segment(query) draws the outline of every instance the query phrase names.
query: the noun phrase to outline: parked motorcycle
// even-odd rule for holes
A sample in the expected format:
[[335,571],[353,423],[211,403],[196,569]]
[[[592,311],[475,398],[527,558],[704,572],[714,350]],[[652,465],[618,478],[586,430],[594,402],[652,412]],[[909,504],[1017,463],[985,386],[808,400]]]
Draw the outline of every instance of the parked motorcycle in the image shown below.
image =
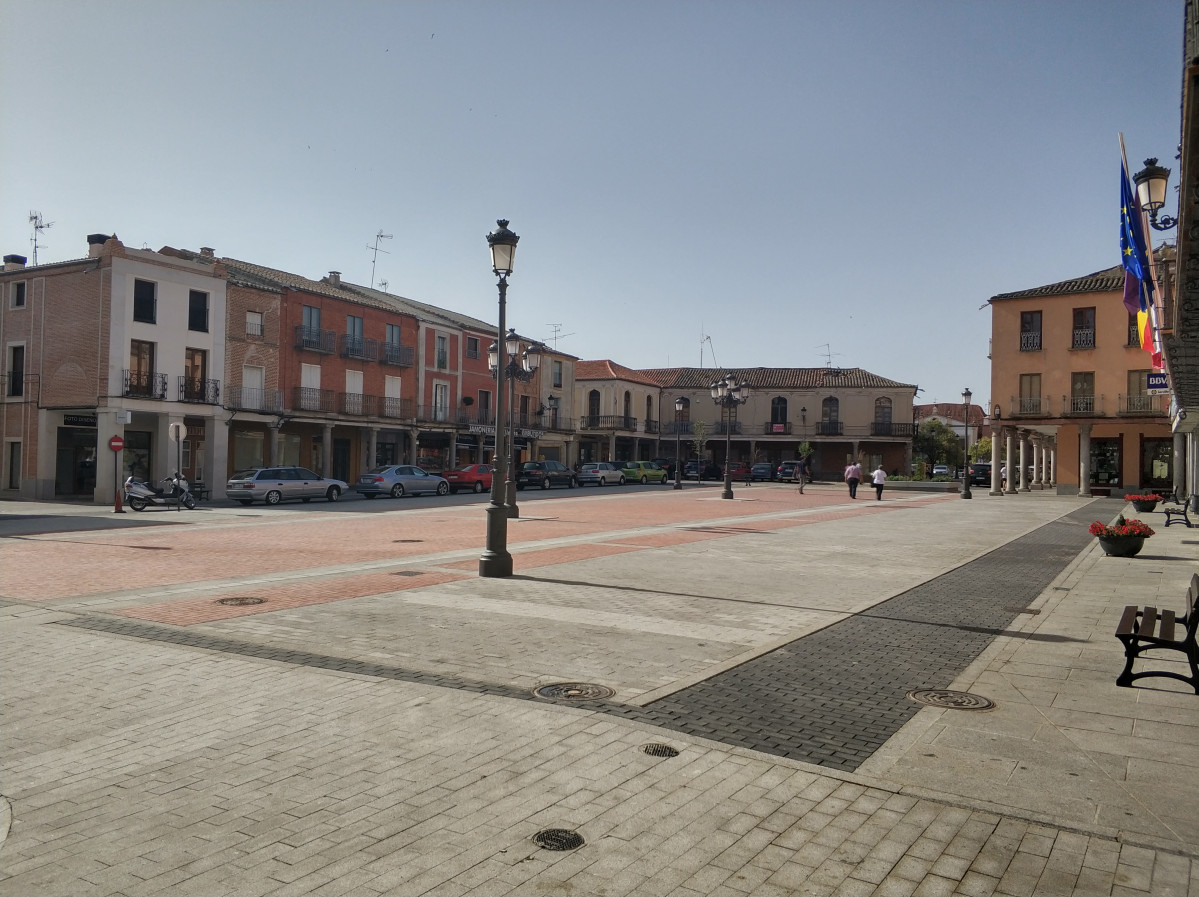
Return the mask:
[[142,511],[151,506],[173,507],[177,509],[184,507],[192,511],[196,506],[196,501],[190,490],[188,481],[176,472],[160,481],[162,487],[156,487],[146,482],[135,480],[132,475],[125,481],[124,488],[125,503],[135,511]]

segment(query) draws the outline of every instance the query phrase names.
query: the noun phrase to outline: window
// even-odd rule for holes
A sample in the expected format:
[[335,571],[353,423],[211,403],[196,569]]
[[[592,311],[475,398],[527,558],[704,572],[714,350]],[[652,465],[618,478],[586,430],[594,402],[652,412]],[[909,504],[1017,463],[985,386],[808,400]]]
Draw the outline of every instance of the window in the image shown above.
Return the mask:
[[185,348],[184,366],[183,401],[206,401],[207,397],[206,368],[206,350],[194,348]]
[[1141,344],[1137,316],[1133,314],[1128,314],[1128,336],[1126,346],[1128,347],[1139,348]]
[[25,308],[26,300],[26,282],[20,281],[12,284],[10,288],[10,308]]
[[434,421],[446,421],[449,417],[449,385],[444,383],[435,383],[433,392],[434,408]]
[[361,341],[363,337],[364,329],[364,319],[359,316],[348,315],[347,318],[347,324],[346,335],[356,340]]
[[241,407],[249,409],[260,409],[264,408],[265,368],[261,366],[243,365],[242,382]]
[[1075,308],[1073,312],[1073,336],[1071,348],[1076,349],[1091,349],[1095,347],[1095,307]]
[[1150,372],[1149,370],[1132,370],[1127,373],[1127,391],[1123,411],[1130,413],[1146,413],[1154,410],[1154,401],[1155,397],[1147,393],[1147,377]]
[[479,339],[476,337],[466,337],[466,356],[471,359],[478,359],[480,356],[480,350]]
[[246,335],[249,337],[261,337],[264,335],[263,322],[263,313],[256,311],[246,311]]
[[401,329],[400,325],[394,324],[386,324],[385,329],[385,341],[388,346],[402,346]]
[[492,411],[492,395],[490,391],[480,390],[478,393],[478,419],[480,423],[489,424],[494,423],[491,419]]
[[24,393],[25,365],[25,344],[13,344],[8,347],[7,355],[8,355],[6,368],[7,376],[7,383],[6,396],[11,397],[22,397]]
[[1041,389],[1041,376],[1038,372],[1034,374],[1020,374],[1020,393],[1017,414],[1042,414]]
[[788,402],[786,398],[782,397],[774,397],[771,401],[771,424],[782,424],[788,422]]
[[1020,330],[1020,351],[1039,351],[1042,347],[1042,311],[1021,311]]
[[835,422],[839,420],[839,402],[837,398],[833,397],[827,397],[822,402],[822,421],[827,422]]
[[130,357],[127,391],[127,395],[152,397],[156,395],[155,356],[155,343],[141,340],[131,340]]
[[21,476],[22,443],[18,441],[9,441],[8,445],[7,458],[7,489],[19,489]]
[[302,323],[305,328],[314,331],[319,331],[321,324],[321,311],[319,307],[304,305],[302,313],[303,316]]
[[552,386],[558,388],[562,388],[563,384],[563,363],[559,360],[554,360],[552,363]]
[[1095,412],[1094,391],[1094,372],[1074,372],[1071,376],[1070,412],[1077,414],[1091,414]]
[[892,421],[892,410],[893,408],[891,399],[887,397],[876,398],[874,412],[874,421],[877,423],[890,424]]
[[448,368],[448,345],[449,341],[447,336],[439,335],[436,338],[436,358],[435,360],[437,369],[444,370]]
[[298,405],[301,410],[314,411],[322,410],[321,381],[321,369],[320,365],[301,364],[301,382]]
[[189,310],[188,327],[189,331],[208,332],[208,306],[209,294],[203,291],[191,290],[189,294]]
[[152,324],[156,323],[156,283],[140,280],[134,280],[134,300],[133,317],[134,321]]

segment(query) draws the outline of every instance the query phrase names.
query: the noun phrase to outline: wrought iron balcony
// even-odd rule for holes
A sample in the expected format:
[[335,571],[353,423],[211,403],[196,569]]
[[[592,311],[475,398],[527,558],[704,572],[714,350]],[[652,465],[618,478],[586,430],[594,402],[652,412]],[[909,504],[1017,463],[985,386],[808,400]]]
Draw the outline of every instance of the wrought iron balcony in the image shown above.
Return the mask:
[[1021,396],[1012,398],[1011,411],[1012,416],[1048,416],[1048,404],[1042,396]]
[[125,369],[123,373],[124,377],[124,395],[130,397],[147,398],[165,400],[167,392],[167,375],[162,373]]
[[378,416],[379,402],[379,397],[371,395],[352,393],[340,393],[338,397],[338,404],[340,413],[355,416]]
[[234,387],[227,387],[225,401],[228,408],[237,410],[260,411],[268,413],[279,413],[283,411],[282,391],[277,389],[271,390],[254,388]]
[[374,339],[358,337],[347,334],[341,334],[339,342],[339,353],[341,357],[373,361],[378,358],[379,342]]
[[336,350],[336,334],[331,330],[326,330],[298,325],[295,329],[295,348],[299,350],[306,350],[329,354],[334,354]]
[[1062,396],[1062,416],[1103,416],[1103,396],[1085,395]]
[[415,349],[411,346],[405,346],[388,343],[384,343],[379,361],[384,364],[406,367],[413,367],[415,360]]
[[914,431],[913,424],[908,423],[885,421],[873,421],[870,426],[870,435],[875,436],[898,437],[911,437]]
[[1042,335],[1041,331],[1033,331],[1029,332],[1022,332],[1020,335],[1020,351],[1040,351],[1042,347]]
[[644,432],[648,434],[659,434],[659,421],[655,420],[647,419],[644,422]]
[[720,421],[715,424],[714,433],[717,435],[741,435],[743,431],[741,421]]
[[[662,435],[689,435],[693,433],[693,422],[689,420],[683,420],[681,421],[668,421],[662,422]],[[582,428],[582,422],[580,422],[580,428]]]
[[1130,395],[1120,394],[1118,398],[1118,414],[1124,416],[1163,416],[1167,415],[1168,396],[1164,395],[1134,394]]
[[816,424],[816,435],[825,436],[838,436],[843,435],[844,430],[842,421],[821,421]]
[[381,417],[396,419],[414,419],[414,400],[395,397],[383,397],[381,411]]
[[178,389],[179,401],[210,404],[219,404],[220,398],[220,381],[213,379],[199,379],[180,376],[178,380]]
[[580,419],[580,430],[619,430],[631,432],[637,432],[637,418],[620,415],[590,415]]
[[762,431],[763,435],[792,435],[792,423],[788,421],[776,422],[765,422]]
[[1138,327],[1135,323],[1129,325],[1128,340],[1125,347],[1134,348],[1140,348],[1140,336]]
[[472,408],[463,408],[458,411],[456,418],[456,422],[462,425],[469,426],[494,426],[495,422],[495,417],[494,413],[491,409],[479,410]]
[[1073,331],[1072,349],[1091,349],[1095,348],[1095,331],[1093,328],[1081,329],[1076,328]]
[[416,413],[416,419],[419,421],[447,423],[453,422],[455,417],[448,405],[446,406],[434,404],[435,405],[423,405],[417,406]]
[[299,411],[334,413],[336,409],[336,394],[333,390],[305,387],[294,387],[293,409]]

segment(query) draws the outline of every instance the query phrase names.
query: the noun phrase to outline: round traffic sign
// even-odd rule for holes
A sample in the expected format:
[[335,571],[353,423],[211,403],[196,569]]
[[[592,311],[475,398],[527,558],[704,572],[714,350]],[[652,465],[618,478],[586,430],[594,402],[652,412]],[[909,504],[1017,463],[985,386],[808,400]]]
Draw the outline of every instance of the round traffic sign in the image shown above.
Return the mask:
[[122,451],[125,445],[123,437],[115,434],[109,441],[109,448],[115,452]]

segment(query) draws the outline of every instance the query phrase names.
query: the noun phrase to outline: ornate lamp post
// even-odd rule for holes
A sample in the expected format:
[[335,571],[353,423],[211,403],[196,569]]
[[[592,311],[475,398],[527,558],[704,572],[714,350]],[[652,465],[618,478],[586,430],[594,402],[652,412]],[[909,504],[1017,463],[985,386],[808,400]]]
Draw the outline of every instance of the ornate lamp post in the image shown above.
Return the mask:
[[[503,503],[503,486],[506,464],[503,447],[505,384],[505,373],[503,367],[497,366],[495,465],[491,497],[487,510],[486,546],[479,562],[479,576],[484,577],[507,577],[513,574],[512,558],[506,547],[507,513]],[[497,221],[498,229],[487,236],[493,263],[493,272],[497,275],[499,293],[497,342],[504,338],[506,326],[506,297],[507,279],[512,272],[515,252],[519,237],[507,228],[509,221],[501,219]]]
[[[727,415],[726,432],[726,450],[724,470],[724,487],[721,495],[721,499],[733,499],[731,473],[731,435],[737,407],[748,400],[748,386],[739,382],[730,371],[725,377],[711,385],[710,392],[714,401],[722,410],[722,422]],[[702,458],[699,464],[702,470]]]
[[[516,498],[516,460],[515,437],[515,381],[530,382],[539,368],[541,349],[539,345],[533,343],[520,353],[520,341],[514,329],[509,329],[504,341],[505,353],[508,360],[503,367],[503,374],[509,385],[508,452],[507,476],[504,486],[504,501],[507,518],[520,517]],[[498,344],[493,342],[489,348],[488,354],[490,369],[501,385],[504,379],[499,379],[499,361]],[[497,452],[501,450],[497,441]]]
[[683,463],[681,457],[680,437],[681,435],[681,415],[682,411],[685,406],[685,401],[683,397],[677,397],[674,403],[675,413],[676,451],[674,477],[674,489],[678,490],[682,489],[681,474]]
[[961,495],[961,499],[973,499],[970,487],[970,471],[969,448],[970,444],[969,433],[969,419],[972,394],[967,387],[963,392],[964,412],[964,433],[965,451],[963,471],[963,483]]
[[1170,170],[1157,164],[1158,158],[1145,159],[1145,167],[1133,177],[1136,187],[1139,202],[1143,209],[1150,213],[1150,223],[1156,230],[1167,230],[1176,226],[1177,218],[1164,216],[1158,221],[1158,212],[1164,206]]

